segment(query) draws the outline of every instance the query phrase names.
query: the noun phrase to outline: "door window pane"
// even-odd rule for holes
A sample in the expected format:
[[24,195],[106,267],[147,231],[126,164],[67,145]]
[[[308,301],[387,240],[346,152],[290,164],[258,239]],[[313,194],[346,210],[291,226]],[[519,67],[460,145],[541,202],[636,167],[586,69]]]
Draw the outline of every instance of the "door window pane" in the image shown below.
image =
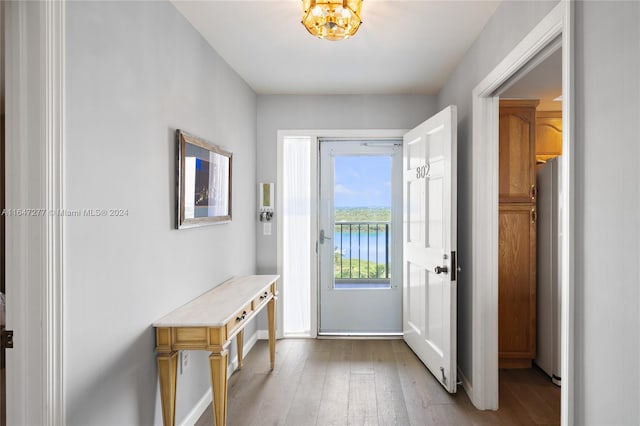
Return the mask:
[[390,274],[391,184],[391,156],[352,156],[335,156],[334,163],[334,232],[333,238],[334,248],[334,288],[390,288]]

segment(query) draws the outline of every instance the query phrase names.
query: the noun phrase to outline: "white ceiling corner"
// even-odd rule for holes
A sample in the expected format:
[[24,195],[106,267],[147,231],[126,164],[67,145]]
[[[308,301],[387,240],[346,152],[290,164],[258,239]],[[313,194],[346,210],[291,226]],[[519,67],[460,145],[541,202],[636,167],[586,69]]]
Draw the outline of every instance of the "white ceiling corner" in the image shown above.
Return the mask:
[[301,24],[301,0],[225,0],[191,1],[173,0],[174,5],[238,74],[259,94],[436,94],[498,7],[499,1],[367,0],[363,1],[362,26],[354,38],[336,42],[316,39],[308,33]]

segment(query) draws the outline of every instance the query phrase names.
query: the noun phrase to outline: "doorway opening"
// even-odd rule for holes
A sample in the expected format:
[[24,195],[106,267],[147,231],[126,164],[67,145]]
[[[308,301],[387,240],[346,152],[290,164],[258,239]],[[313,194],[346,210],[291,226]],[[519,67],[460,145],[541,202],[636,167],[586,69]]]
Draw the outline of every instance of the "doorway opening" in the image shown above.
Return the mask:
[[320,150],[318,219],[319,229],[318,246],[319,264],[319,334],[324,335],[398,335],[402,334],[401,249],[402,218],[401,201],[401,182],[402,142],[398,140],[349,140],[321,139],[319,143]]
[[499,363],[498,346],[498,329],[499,257],[498,250],[499,216],[497,207],[499,199],[499,96],[511,82],[516,81],[534,66],[554,52],[557,43],[562,46],[562,154],[558,159],[558,209],[558,277],[562,303],[561,322],[561,365],[562,377],[561,400],[561,424],[571,424],[573,407],[573,372],[569,361],[572,357],[573,287],[574,274],[572,256],[574,244],[573,218],[574,212],[573,194],[574,190],[572,115],[573,106],[572,63],[572,2],[560,2],[473,90],[473,202],[472,257],[473,297],[474,311],[472,315],[473,380],[472,401],[479,409],[498,409],[498,369]]
[[[307,337],[315,337],[325,331],[320,325],[320,298],[319,271],[318,253],[324,248],[329,265],[321,272],[328,275],[334,291],[347,294],[356,290],[374,299],[376,295],[389,295],[399,291],[398,316],[401,320],[400,332],[388,332],[372,321],[363,321],[369,329],[344,331],[329,330],[326,334],[333,337],[350,336],[401,336],[425,366],[448,392],[455,393],[457,386],[456,314],[457,310],[457,184],[457,107],[450,105],[410,130],[278,131],[278,209],[285,223],[294,211],[286,208],[290,199],[298,198],[309,217],[309,241],[315,245],[310,250],[312,258],[309,281],[311,286],[309,311],[311,328]],[[343,155],[391,156],[391,220],[389,234],[396,251],[389,247],[389,258],[401,262],[400,269],[391,261],[389,267],[390,283],[381,288],[348,289],[335,287],[335,276],[342,268],[336,269],[336,258],[343,258],[343,247],[330,244],[335,237],[335,158]],[[288,194],[285,179],[301,180],[287,171],[292,165],[286,154],[288,141],[309,144],[309,161],[301,160],[303,176],[300,195]],[[302,284],[292,280],[283,266],[288,243],[285,238],[284,225],[278,228],[278,272],[281,276],[282,300],[290,296],[288,288]],[[348,305],[345,311],[363,312],[371,317],[371,311],[393,319],[377,305]],[[380,233],[383,224],[378,223],[358,237],[361,246],[363,240],[370,244],[369,232]],[[320,185],[319,166],[329,168],[328,179]],[[321,139],[327,148],[322,154],[333,158],[319,162]],[[290,260],[306,257],[306,252],[294,252]],[[319,196],[323,187],[331,196]],[[324,221],[318,220],[324,211],[328,212]],[[324,231],[324,242],[320,243],[320,231]],[[393,192],[396,181],[401,191]],[[284,300],[277,306],[286,306],[288,301]],[[289,313],[280,311],[279,318]]]
[[499,384],[507,388],[504,393],[525,394],[527,390],[536,387],[539,403],[534,422],[560,423],[560,388],[561,373],[560,356],[560,323],[561,301],[558,276],[559,254],[559,210],[558,163],[562,154],[562,48],[556,43],[558,49],[499,92],[499,173],[498,300],[498,330]]
[[[277,265],[277,273],[281,276],[277,320],[278,337],[317,338],[319,329],[319,280],[318,241],[319,233],[318,220],[320,208],[319,203],[319,168],[320,140],[375,142],[385,141],[389,145],[402,140],[405,130],[328,130],[279,130],[277,137],[277,158],[276,211]],[[393,204],[401,211],[402,207],[400,202]],[[296,292],[303,297],[297,299]],[[403,233],[400,227],[398,235]]]

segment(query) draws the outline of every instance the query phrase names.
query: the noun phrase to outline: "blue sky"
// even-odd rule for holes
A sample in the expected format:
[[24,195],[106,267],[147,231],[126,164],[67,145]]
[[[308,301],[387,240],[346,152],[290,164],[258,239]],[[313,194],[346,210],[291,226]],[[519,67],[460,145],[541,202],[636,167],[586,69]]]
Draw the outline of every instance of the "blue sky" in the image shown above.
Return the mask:
[[391,203],[391,157],[387,156],[336,156],[335,161],[335,185],[334,189],[335,199],[335,207],[389,207]]

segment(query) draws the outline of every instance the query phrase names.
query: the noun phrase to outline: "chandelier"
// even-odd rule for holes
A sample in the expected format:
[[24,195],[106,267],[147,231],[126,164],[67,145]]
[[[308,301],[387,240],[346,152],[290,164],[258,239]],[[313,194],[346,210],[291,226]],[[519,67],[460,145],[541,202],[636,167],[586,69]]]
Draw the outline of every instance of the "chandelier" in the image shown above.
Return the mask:
[[334,41],[348,38],[354,35],[357,31],[361,23],[360,14],[361,12],[362,0],[302,0],[303,8],[302,23],[311,34],[319,38]]

